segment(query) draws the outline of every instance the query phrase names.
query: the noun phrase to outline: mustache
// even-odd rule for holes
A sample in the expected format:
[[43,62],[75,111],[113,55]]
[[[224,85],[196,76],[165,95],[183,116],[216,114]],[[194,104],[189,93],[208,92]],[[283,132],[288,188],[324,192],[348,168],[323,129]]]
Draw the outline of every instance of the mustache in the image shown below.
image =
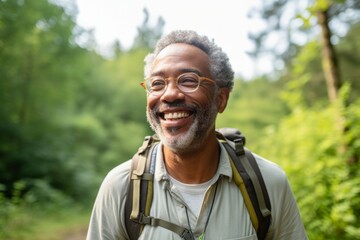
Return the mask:
[[153,112],[157,112],[164,111],[174,108],[181,108],[189,110],[194,112],[198,110],[199,108],[198,106],[194,104],[179,103],[173,102],[175,103],[161,103],[153,108]]

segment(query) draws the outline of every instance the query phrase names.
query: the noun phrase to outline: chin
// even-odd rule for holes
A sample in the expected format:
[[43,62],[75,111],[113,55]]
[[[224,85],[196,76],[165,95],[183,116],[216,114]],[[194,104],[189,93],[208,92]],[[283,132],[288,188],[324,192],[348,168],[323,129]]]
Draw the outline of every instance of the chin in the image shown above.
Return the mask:
[[[201,147],[204,141],[208,135],[209,131],[208,129],[201,129],[200,126],[199,121],[195,121],[190,127],[187,131],[179,131],[179,129],[168,129],[164,131],[163,129],[157,132],[158,135],[163,144],[169,148],[174,152],[179,153],[186,153],[191,152]],[[177,134],[173,134],[177,132]]]

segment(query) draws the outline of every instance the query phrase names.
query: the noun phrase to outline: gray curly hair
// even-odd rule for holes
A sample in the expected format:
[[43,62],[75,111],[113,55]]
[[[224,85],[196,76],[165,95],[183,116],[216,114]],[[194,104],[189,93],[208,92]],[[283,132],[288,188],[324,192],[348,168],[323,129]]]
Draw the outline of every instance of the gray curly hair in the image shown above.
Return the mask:
[[224,53],[222,49],[215,44],[214,40],[210,41],[208,37],[199,35],[197,32],[189,30],[177,30],[170,33],[159,40],[156,45],[154,51],[146,56],[144,60],[145,64],[144,71],[146,77],[150,76],[151,67],[157,55],[166,47],[172,44],[177,43],[183,43],[187,44],[192,45],[199,48],[205,52],[209,56],[210,62],[210,70],[213,78],[217,83],[220,88],[225,87],[232,91],[234,81],[233,83],[234,74],[228,56]]

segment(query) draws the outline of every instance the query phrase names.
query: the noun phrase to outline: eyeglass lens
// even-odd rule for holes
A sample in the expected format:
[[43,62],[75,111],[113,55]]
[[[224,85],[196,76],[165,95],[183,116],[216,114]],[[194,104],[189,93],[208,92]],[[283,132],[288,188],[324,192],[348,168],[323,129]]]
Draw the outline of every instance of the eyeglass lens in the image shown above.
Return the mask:
[[[200,80],[198,75],[194,73],[185,73],[181,75],[176,79],[177,88],[178,87],[180,91],[186,92],[191,92],[196,91],[200,83]],[[160,76],[156,76],[146,80],[147,89],[150,93],[155,94],[160,94],[164,92],[168,84],[168,80]]]

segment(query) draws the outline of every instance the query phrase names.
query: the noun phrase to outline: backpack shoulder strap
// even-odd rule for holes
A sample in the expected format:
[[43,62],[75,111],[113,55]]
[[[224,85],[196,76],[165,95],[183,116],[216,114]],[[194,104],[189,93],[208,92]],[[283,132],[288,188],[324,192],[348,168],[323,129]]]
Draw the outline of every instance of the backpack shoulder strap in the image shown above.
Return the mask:
[[144,141],[142,145],[132,159],[132,166],[130,174],[129,185],[128,192],[125,205],[125,225],[129,236],[131,240],[136,239],[140,236],[143,226],[140,222],[141,222],[142,215],[149,215],[151,205],[152,201],[153,187],[153,174],[150,170],[151,160],[151,153],[155,145],[156,139],[150,136],[146,136]]
[[158,148],[156,135],[152,137],[146,137],[142,145],[132,159],[132,168],[130,174],[128,193],[125,205],[125,224],[130,240],[134,240],[138,239],[145,225],[158,226],[165,228],[176,233],[184,240],[194,240],[193,234],[187,229],[183,227],[164,220],[149,216],[152,202],[153,190],[153,166],[155,158],[154,153],[156,153],[155,148]]
[[220,133],[218,135],[220,142],[222,142],[232,160],[231,165],[233,172],[234,181],[238,186],[243,196],[245,204],[248,210],[253,226],[257,233],[258,239],[265,239],[267,233],[271,222],[271,207],[269,198],[263,178],[255,158],[251,152],[244,148],[245,142],[245,137],[236,129],[227,129],[229,128],[220,130],[224,135]]

